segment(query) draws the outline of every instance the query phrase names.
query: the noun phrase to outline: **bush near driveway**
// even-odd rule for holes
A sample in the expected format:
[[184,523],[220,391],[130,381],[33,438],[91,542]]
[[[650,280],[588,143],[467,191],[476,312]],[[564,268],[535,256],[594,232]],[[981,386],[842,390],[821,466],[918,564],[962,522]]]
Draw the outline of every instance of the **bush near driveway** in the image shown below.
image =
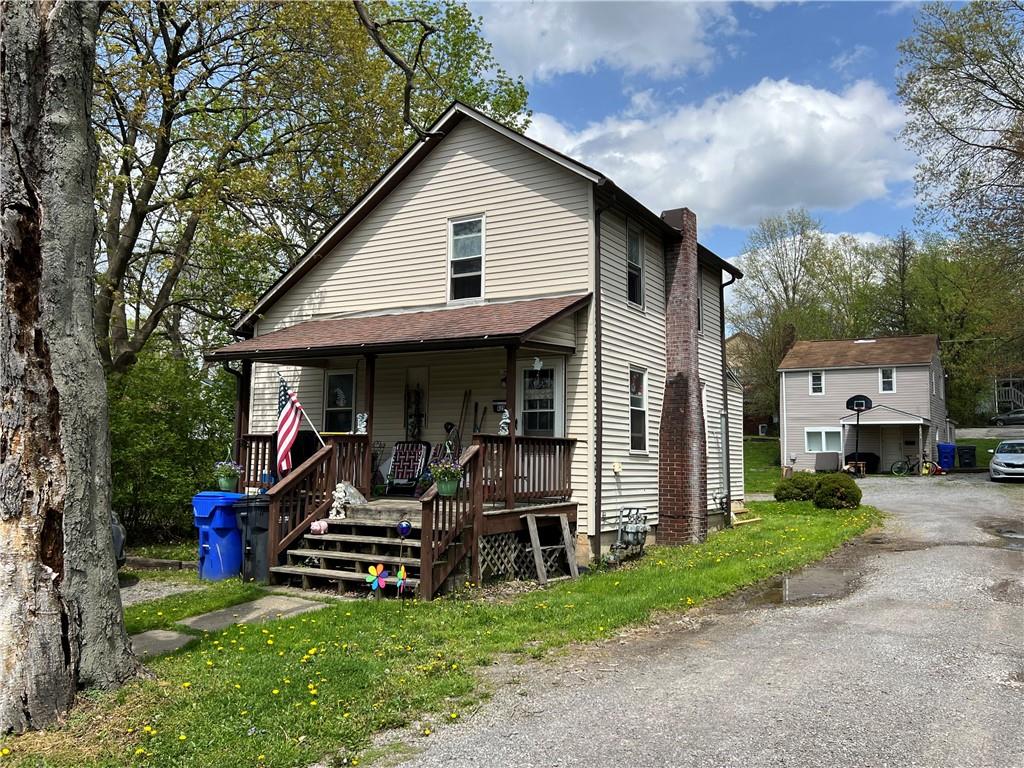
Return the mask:
[[813,500],[816,507],[827,509],[856,509],[860,504],[862,492],[852,477],[844,473],[831,473],[823,476],[819,481],[814,493]]
[[781,502],[792,501],[809,501],[813,499],[818,486],[818,475],[808,472],[794,472],[791,477],[782,479],[777,483],[774,494],[776,500]]
[[428,715],[435,722],[459,719],[466,705],[478,698],[476,668],[504,655],[537,656],[572,643],[606,639],[625,626],[646,622],[657,612],[677,612],[765,578],[821,558],[844,541],[878,523],[882,514],[870,507],[835,512],[818,510],[809,502],[752,502],[749,506],[762,522],[719,532],[700,545],[652,548],[643,559],[616,570],[602,571],[503,601],[444,599],[432,603],[366,600],[341,602],[302,616],[205,635],[186,650],[150,662],[157,679],[137,681],[116,692],[89,696],[61,728],[0,741],[0,747],[12,750],[4,765],[88,768],[121,766],[242,768],[307,765],[330,753],[329,763],[342,751],[349,761],[369,745],[373,733]]

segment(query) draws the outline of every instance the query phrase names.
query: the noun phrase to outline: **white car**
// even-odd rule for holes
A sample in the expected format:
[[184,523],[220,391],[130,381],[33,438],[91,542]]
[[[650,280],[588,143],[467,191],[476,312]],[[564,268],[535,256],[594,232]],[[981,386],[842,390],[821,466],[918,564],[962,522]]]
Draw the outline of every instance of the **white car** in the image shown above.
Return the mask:
[[1013,478],[1024,479],[1024,440],[1007,440],[999,443],[996,449],[988,451],[993,454],[989,467],[990,479],[994,481]]

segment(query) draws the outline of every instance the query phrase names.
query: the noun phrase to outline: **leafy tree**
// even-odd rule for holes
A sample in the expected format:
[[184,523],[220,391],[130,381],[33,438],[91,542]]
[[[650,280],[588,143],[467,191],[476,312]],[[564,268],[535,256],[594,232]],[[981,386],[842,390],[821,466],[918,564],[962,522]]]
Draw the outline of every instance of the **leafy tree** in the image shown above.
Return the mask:
[[898,91],[910,116],[903,136],[921,158],[917,174],[917,190],[929,213],[940,218],[948,212],[962,232],[1010,245],[1017,259],[1024,253],[1024,4],[1018,0],[1003,0],[952,5],[938,2],[922,6],[915,20],[915,35],[902,42]]
[[197,492],[215,487],[213,464],[229,456],[233,434],[234,382],[223,369],[204,369],[189,357],[179,358],[169,353],[168,345],[157,341],[148,345],[128,372],[111,374],[108,384],[112,454],[112,505],[128,531],[129,541],[154,541],[193,536],[190,499]]
[[[102,227],[97,249],[96,339],[106,371],[122,371],[131,366],[150,337],[162,329],[172,340],[185,341],[201,318],[220,323],[244,308],[312,243],[404,149],[414,135],[402,121],[408,80],[366,32],[352,5],[335,3],[180,2],[113,3],[104,15],[98,38],[94,117],[101,151],[98,196]],[[525,87],[498,67],[475,19],[462,4],[398,0],[370,6],[384,20],[379,36],[400,57],[415,58],[418,75],[410,94],[410,115],[416,125],[431,121],[453,98],[463,99],[519,130],[527,123]],[[398,20],[420,20],[433,31],[424,37],[421,25]]]

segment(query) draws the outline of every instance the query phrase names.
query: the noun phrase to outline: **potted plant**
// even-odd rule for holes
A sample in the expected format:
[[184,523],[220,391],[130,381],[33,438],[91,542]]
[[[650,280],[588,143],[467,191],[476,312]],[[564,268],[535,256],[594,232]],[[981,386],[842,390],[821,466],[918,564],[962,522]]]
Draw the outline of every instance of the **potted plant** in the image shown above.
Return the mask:
[[456,495],[463,471],[459,465],[450,459],[446,458],[431,464],[429,470],[438,489],[439,496],[451,497]]
[[240,464],[230,460],[222,461],[216,463],[214,469],[214,473],[217,479],[219,489],[223,491],[234,491],[237,485],[237,481],[243,469]]

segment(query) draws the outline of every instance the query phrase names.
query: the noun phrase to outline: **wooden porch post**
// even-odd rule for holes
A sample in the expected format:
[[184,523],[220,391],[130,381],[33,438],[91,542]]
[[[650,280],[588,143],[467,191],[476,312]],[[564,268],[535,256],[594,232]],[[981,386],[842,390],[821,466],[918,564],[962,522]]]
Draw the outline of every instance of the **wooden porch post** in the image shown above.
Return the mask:
[[237,380],[235,412],[234,461],[244,465],[242,458],[243,442],[243,436],[249,432],[249,406],[251,387],[252,361],[242,360],[241,371],[237,376]]
[[518,346],[509,344],[506,348],[506,407],[510,415],[509,438],[506,444],[505,467],[504,466],[505,503],[506,509],[513,509],[515,505],[515,494],[514,496],[516,465],[515,446],[518,415],[516,405],[517,370],[516,369]]
[[372,354],[366,354],[364,358],[365,364],[365,385],[366,389],[365,402],[367,421],[366,429],[367,433],[366,442],[363,459],[362,476],[364,488],[360,489],[366,496],[370,495],[373,485],[372,468],[374,404],[375,384],[375,366],[376,356]]

